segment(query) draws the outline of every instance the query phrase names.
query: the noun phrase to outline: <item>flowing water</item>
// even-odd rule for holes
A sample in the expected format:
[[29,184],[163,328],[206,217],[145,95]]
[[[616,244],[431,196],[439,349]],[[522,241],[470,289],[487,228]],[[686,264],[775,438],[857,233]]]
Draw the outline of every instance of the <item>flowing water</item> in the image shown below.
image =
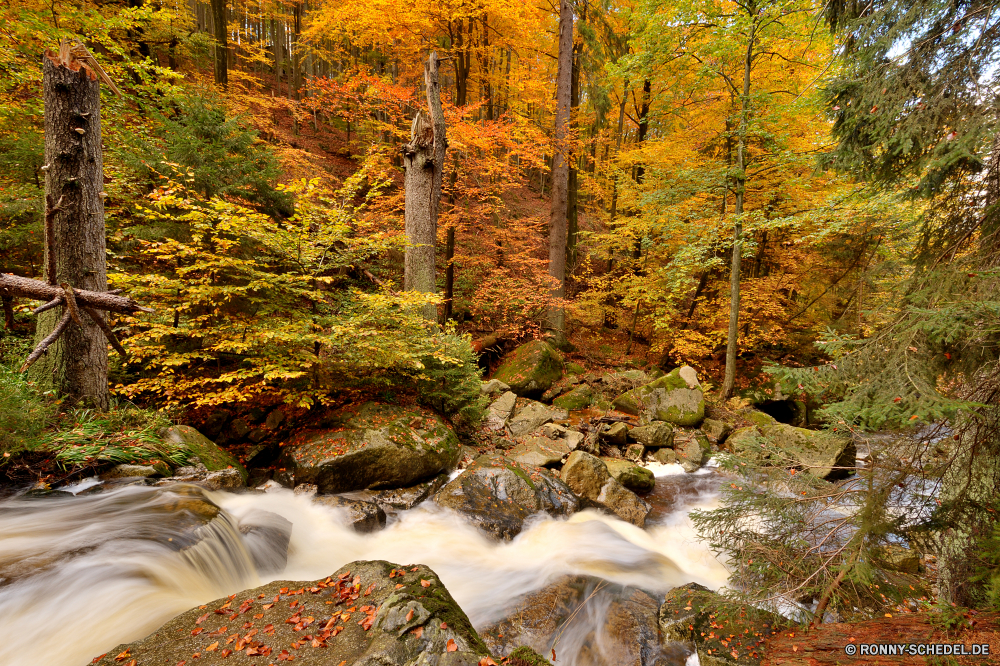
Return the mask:
[[[398,515],[383,531],[359,535],[348,524],[346,515],[284,490],[258,494],[204,493],[186,485],[163,488],[130,487],[89,496],[9,499],[0,504],[0,666],[81,666],[117,645],[144,637],[174,616],[199,604],[277,579],[312,580],[323,578],[354,559],[382,559],[401,564],[422,563],[433,568],[478,629],[500,619],[509,604],[567,574],[589,575],[658,593],[693,580],[714,589],[724,584],[728,571],[696,537],[686,514],[689,508],[710,506],[717,500],[708,474],[682,475],[676,465],[659,468],[657,488],[648,498],[656,509],[646,531],[589,509],[564,520],[535,516],[515,540],[501,544],[486,537],[457,514],[428,503]],[[268,543],[243,536],[239,526],[275,513],[293,524],[286,566],[270,574],[260,575],[261,561],[268,561]],[[563,653],[559,663],[573,664],[573,655]]]

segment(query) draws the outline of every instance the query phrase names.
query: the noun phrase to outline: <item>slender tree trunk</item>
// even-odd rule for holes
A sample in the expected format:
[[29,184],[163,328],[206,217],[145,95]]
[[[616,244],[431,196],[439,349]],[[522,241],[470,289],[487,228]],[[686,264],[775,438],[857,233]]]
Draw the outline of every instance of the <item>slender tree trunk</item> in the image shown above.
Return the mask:
[[[405,227],[409,245],[405,251],[404,289],[431,293],[436,293],[435,259],[438,207],[440,199],[445,152],[447,146],[445,121],[440,96],[437,54],[432,52],[425,67],[425,79],[430,121],[418,110],[411,128],[411,140],[404,148],[405,188]],[[429,303],[423,310],[423,316],[432,321],[437,319],[436,307]]]
[[226,88],[228,84],[228,41],[226,0],[211,0],[211,5],[213,18],[214,34],[216,41],[214,55],[214,72],[216,84]]
[[[578,211],[578,157],[575,152],[567,156],[570,164],[568,183],[567,226],[567,264],[571,272],[576,259],[576,248],[579,228]],[[582,45],[582,41],[579,45],[574,43],[572,66],[571,91],[571,127],[575,134],[578,125],[576,117],[580,99],[580,61]],[[585,15],[581,15],[581,20],[585,20]]]
[[[99,82],[77,62],[62,63],[58,57],[50,53],[43,58],[43,81],[45,112],[46,207],[51,224],[45,224],[52,238],[46,243],[45,276],[50,285],[67,285],[74,289],[101,291],[107,290],[103,176]],[[31,369],[30,376],[39,386],[53,388],[69,402],[104,409],[108,406],[108,350],[103,332],[96,323],[84,316],[81,325],[71,323],[68,328]],[[63,316],[64,307],[57,307],[39,315],[36,332],[36,343],[48,336]],[[54,258],[47,250],[54,247]]]
[[746,181],[745,164],[746,141],[750,110],[750,88],[753,57],[754,41],[757,24],[755,19],[751,26],[747,45],[744,69],[743,89],[741,99],[741,114],[737,140],[736,171],[734,180],[735,196],[733,247],[731,265],[730,298],[731,302],[726,357],[725,376],[721,391],[723,398],[727,399],[732,396],[735,383],[735,368],[738,349],[740,290],[740,277],[742,242],[742,215],[744,211],[744,205]]
[[[569,138],[572,86],[573,26],[574,17],[570,0],[561,0],[559,28],[560,32],[559,43],[554,141],[555,154],[553,160],[549,239],[549,275],[557,281],[557,285],[552,289],[551,296],[562,299],[565,294],[569,165]],[[547,327],[558,341],[564,340],[565,312],[562,306],[549,308]]]
[[292,97],[296,100],[300,100],[301,76],[301,46],[299,42],[301,30],[301,16],[302,8],[301,3],[296,3],[293,8],[292,56],[290,79],[289,84],[292,90]]
[[[454,222],[448,226],[446,240],[446,261],[444,313],[442,317],[442,323],[446,323],[453,316],[454,280],[454,270],[455,226]],[[458,164],[456,159],[455,168],[450,175],[450,183],[448,200],[454,221],[455,200],[455,189],[458,175],[457,170]]]

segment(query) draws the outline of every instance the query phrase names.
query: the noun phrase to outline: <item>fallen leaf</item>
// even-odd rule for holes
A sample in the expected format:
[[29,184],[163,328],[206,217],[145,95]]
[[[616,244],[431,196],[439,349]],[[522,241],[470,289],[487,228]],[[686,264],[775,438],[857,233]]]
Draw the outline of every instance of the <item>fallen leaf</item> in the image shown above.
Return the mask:
[[420,582],[422,587],[426,588],[430,586],[431,582],[427,580],[423,579],[422,578]]
[[423,626],[419,626],[412,630],[412,632],[417,639],[421,638],[424,630]]
[[205,648],[206,651],[211,652],[217,650],[217,649],[219,645],[218,641],[211,643],[207,648]]
[[404,585],[402,584],[396,584],[395,587],[395,589],[400,589],[404,587]]
[[115,657],[115,661],[122,661],[126,659],[130,656],[130,651],[131,650],[127,649]]
[[405,617],[405,621],[407,621],[407,622],[411,621],[414,615],[414,610],[412,607],[408,612]]
[[447,652],[452,652],[457,651],[458,647],[453,639],[448,639],[446,647]]
[[447,627],[447,626],[446,622],[442,622],[440,626],[441,629],[446,629]]
[[200,627],[193,630],[192,630],[191,634],[192,636],[197,635],[203,632],[204,630]]
[[209,617],[209,613],[207,613],[197,618],[195,622],[196,625],[200,625],[203,622]]

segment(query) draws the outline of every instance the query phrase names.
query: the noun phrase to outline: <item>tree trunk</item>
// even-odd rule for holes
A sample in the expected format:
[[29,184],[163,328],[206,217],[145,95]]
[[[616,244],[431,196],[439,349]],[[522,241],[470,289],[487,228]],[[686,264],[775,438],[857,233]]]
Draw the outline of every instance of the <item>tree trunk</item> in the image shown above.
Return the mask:
[[725,376],[721,392],[724,399],[731,397],[734,389],[736,356],[738,352],[738,337],[740,294],[740,276],[742,241],[742,215],[744,211],[745,188],[746,184],[745,163],[746,140],[750,109],[750,79],[752,67],[755,32],[757,25],[755,20],[751,26],[745,57],[743,87],[741,99],[741,115],[737,140],[736,173],[734,179],[735,190],[734,237],[731,264],[730,297],[731,302],[726,357]]
[[226,0],[211,0],[215,38],[216,42],[214,53],[214,72],[216,84],[226,88],[228,84],[228,40],[226,6]]
[[[405,228],[409,245],[405,251],[404,288],[428,293],[436,293],[435,262],[435,248],[438,208],[441,190],[445,151],[447,146],[445,121],[440,96],[437,54],[432,52],[425,67],[425,80],[431,121],[418,110],[411,128],[411,141],[404,147],[405,189]],[[429,303],[422,311],[424,316],[433,321],[437,319],[436,307]]]
[[[572,271],[576,258],[576,248],[579,229],[578,210],[578,173],[577,154],[567,155],[570,165],[568,181],[567,228],[567,263],[570,271]],[[576,113],[580,100],[580,62],[582,46],[574,43],[572,66],[571,89],[571,127],[575,134],[577,127]],[[584,14],[581,19],[585,21],[586,18]]]
[[[65,284],[75,289],[103,292],[107,289],[103,178],[99,84],[95,76],[74,61],[60,64],[56,55],[48,54],[43,59],[43,80],[45,115],[46,196],[51,224],[45,224],[52,237],[46,244],[46,280],[53,285]],[[102,409],[108,406],[108,349],[101,327],[88,318],[82,318],[83,326],[72,324],[32,368],[31,377],[39,386],[53,388],[71,404],[81,404]],[[39,316],[36,332],[36,343],[52,332],[63,315],[64,307],[56,307]],[[48,251],[54,249],[54,258]]]
[[[561,299],[565,294],[568,196],[569,174],[569,128],[571,112],[573,37],[573,11],[569,0],[561,0],[560,8],[559,37],[554,147],[555,153],[553,157],[549,239],[549,275],[557,281],[557,285],[552,289],[551,296]],[[565,312],[561,306],[549,307],[547,327],[556,339],[561,341],[564,337]]]

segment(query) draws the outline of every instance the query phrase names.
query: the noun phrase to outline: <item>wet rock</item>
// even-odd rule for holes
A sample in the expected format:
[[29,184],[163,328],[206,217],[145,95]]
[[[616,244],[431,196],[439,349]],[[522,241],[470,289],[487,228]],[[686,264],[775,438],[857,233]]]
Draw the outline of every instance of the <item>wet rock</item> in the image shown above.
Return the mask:
[[565,484],[588,505],[613,513],[623,520],[644,528],[646,517],[652,507],[613,478],[604,462],[592,455],[579,450],[571,453],[561,471],[561,477]]
[[602,457],[601,459],[607,467],[610,474],[614,478],[626,488],[637,493],[645,493],[651,491],[655,485],[655,478],[652,471],[626,460]]
[[717,444],[722,444],[733,430],[728,424],[722,421],[714,419],[706,418],[701,425],[701,429],[710,440]]
[[526,519],[535,513],[543,512],[556,516],[569,515],[579,510],[579,500],[565,484],[545,469],[523,465],[502,456],[486,455],[479,458],[467,469],[446,485],[434,497],[435,502],[463,514],[481,529],[500,539],[511,539],[520,532]]
[[193,484],[209,490],[235,490],[245,487],[244,477],[235,468],[229,468],[216,471],[211,471],[201,464],[196,465],[176,468],[173,476],[161,479],[153,485],[160,486],[166,486],[178,483]]
[[536,340],[519,347],[509,355],[495,373],[494,378],[509,385],[512,391],[520,396],[540,396],[562,377],[564,366],[561,355],[550,345],[544,341]]
[[628,426],[624,423],[620,422],[616,422],[608,425],[601,430],[601,438],[608,443],[615,446],[622,446],[626,444],[629,432]]
[[529,401],[524,406],[517,409],[507,425],[511,434],[516,437],[535,431],[541,426],[556,420],[561,420],[567,418],[568,414],[563,410],[551,408],[539,402]]
[[385,527],[386,521],[386,513],[379,505],[374,502],[333,495],[317,495],[312,500],[314,504],[345,510],[349,518],[349,523],[357,532],[368,533],[377,531]]
[[[282,655],[294,656],[296,665],[311,666],[350,664],[474,666],[491,653],[434,572],[423,565],[399,565],[383,561],[356,561],[346,565],[326,579],[311,581],[279,581],[216,600],[175,617],[147,638],[113,648],[97,662],[98,666],[121,666],[126,659],[114,660],[123,653],[143,664],[174,664],[191,660],[192,654],[201,654],[198,664],[264,664],[286,660]],[[239,614],[240,623],[253,621],[254,629],[237,631],[229,616],[212,612],[221,608]],[[239,635],[235,643],[225,643],[230,630]],[[345,615],[348,607],[356,607],[349,620]],[[289,609],[290,601],[298,601],[294,610]],[[297,622],[286,622],[292,615]],[[271,604],[276,595],[280,602]]]
[[615,398],[613,405],[616,409],[630,414],[639,415],[643,422],[662,421],[681,426],[697,426],[704,419],[705,405],[702,390],[695,377],[694,383],[690,381],[691,373],[683,372],[684,368],[678,368],[664,376],[649,383],[624,393]]
[[517,396],[513,392],[507,391],[491,404],[488,410],[486,418],[486,428],[493,430],[502,430],[506,427],[516,405]]
[[288,548],[293,527],[292,523],[278,514],[262,510],[252,510],[239,519],[238,528],[257,571],[261,575],[277,573],[283,570],[287,564]]
[[207,470],[213,472],[224,470],[231,468],[237,470],[242,479],[242,483],[246,483],[247,471],[239,461],[232,455],[218,446],[194,428],[182,425],[166,428],[160,435],[162,441],[166,444],[185,449],[198,458]]
[[649,424],[633,428],[629,432],[629,437],[649,448],[659,448],[672,446],[674,435],[674,428],[668,423],[660,421],[654,421]]
[[567,576],[541,590],[527,595],[505,611],[505,618],[482,630],[482,640],[499,656],[510,656],[518,646],[527,646],[541,654],[562,653],[575,654],[578,666],[662,666],[684,663],[685,652],[681,646],[665,646],[661,643],[657,623],[658,602],[647,593],[635,588],[611,584],[595,577]]
[[271,430],[275,430],[285,421],[286,415],[283,409],[278,408],[271,411],[268,415],[265,421],[266,427]]
[[569,411],[583,409],[589,406],[593,400],[594,392],[590,386],[586,385],[582,385],[574,388],[568,392],[552,400],[552,405]]
[[675,433],[674,442],[674,450],[680,463],[685,466],[686,471],[688,466],[693,466],[693,469],[698,469],[705,461],[711,450],[711,446],[706,436],[700,431],[683,430]]
[[375,403],[366,403],[358,407],[351,407],[338,411],[334,420],[339,426],[332,429],[300,433],[283,447],[279,465],[292,474],[294,484],[314,483],[322,494],[334,494],[352,490],[408,487],[450,470],[457,462],[461,452],[461,444],[450,426],[434,413],[423,409]]
[[666,594],[658,612],[658,622],[664,641],[686,645],[688,649],[697,651],[700,663],[706,666],[756,666],[760,660],[761,647],[766,637],[774,631],[780,620],[777,616],[754,609],[743,609],[730,618],[731,613],[724,614],[718,612],[723,606],[723,599],[717,594],[695,582],[674,589]]
[[481,384],[480,391],[482,395],[492,395],[509,391],[510,387],[505,383],[494,378]]
[[344,494],[345,497],[374,503],[383,509],[386,514],[393,514],[399,511],[408,510],[428,499],[448,482],[448,474],[441,474],[427,481],[405,488],[390,489],[377,491],[373,490],[357,491]]
[[580,383],[579,377],[563,377],[557,381],[543,393],[540,398],[541,401],[550,403],[556,398],[561,396],[571,391],[574,387]]

